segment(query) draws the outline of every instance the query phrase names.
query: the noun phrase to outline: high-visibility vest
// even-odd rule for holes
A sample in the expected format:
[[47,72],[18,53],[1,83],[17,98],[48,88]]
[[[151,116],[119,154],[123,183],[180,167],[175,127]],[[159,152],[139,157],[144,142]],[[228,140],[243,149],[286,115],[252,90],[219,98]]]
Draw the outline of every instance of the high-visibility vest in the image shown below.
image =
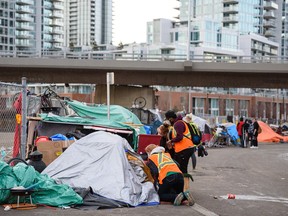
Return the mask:
[[180,173],[182,173],[181,172],[177,165],[172,159],[169,153],[166,153],[163,152],[159,153],[155,153],[153,154],[148,158],[157,166],[159,174],[158,180],[161,185],[163,183],[163,179],[166,177],[169,172]]
[[[185,130],[183,134],[183,139],[181,141],[174,143],[174,149],[176,153],[177,153],[188,148],[194,147],[194,145],[191,139],[191,135],[189,129],[187,125],[184,121],[181,120],[185,126]],[[174,127],[172,129],[172,139],[174,139],[177,135],[177,133]]]

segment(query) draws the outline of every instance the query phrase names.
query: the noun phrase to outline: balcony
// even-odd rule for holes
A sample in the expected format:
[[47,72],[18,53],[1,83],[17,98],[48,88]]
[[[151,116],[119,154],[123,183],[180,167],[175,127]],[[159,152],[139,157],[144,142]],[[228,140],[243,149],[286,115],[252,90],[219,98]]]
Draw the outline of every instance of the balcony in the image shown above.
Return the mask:
[[266,2],[264,5],[264,9],[267,10],[277,10],[278,8],[278,4],[274,2]]
[[16,6],[16,8],[15,8],[17,13],[20,14],[32,14],[34,11],[32,9],[25,7],[20,6]]
[[239,2],[239,0],[223,0],[223,3],[228,4],[238,4]]
[[27,16],[23,15],[19,15],[17,16],[16,17],[16,21],[19,22],[33,22],[34,20],[34,18]]
[[54,5],[50,8],[53,10],[64,10],[64,6],[60,4],[52,4]]
[[16,43],[15,43],[18,49],[19,48],[21,47],[26,48],[34,46],[33,45],[32,40],[31,42],[29,41],[16,41]]
[[231,6],[227,7],[224,7],[223,9],[223,13],[228,14],[234,14],[238,13],[239,8],[237,7],[239,6]]
[[54,30],[45,31],[45,33],[52,35],[61,35],[65,32],[62,30],[56,29],[52,29]]
[[64,18],[64,15],[62,13],[56,12],[52,12],[54,13],[51,13],[47,16],[50,18]]
[[226,23],[238,23],[238,16],[229,16],[227,17],[223,17],[223,21],[221,22]]
[[31,39],[34,37],[32,35],[28,34],[19,34],[21,35],[16,35],[16,39]]
[[20,23],[17,23],[16,26],[16,30],[19,30],[22,31],[20,30],[24,31],[22,30],[28,31],[32,31],[34,29],[33,26],[28,25],[24,25]]
[[275,19],[276,18],[273,12],[269,11],[265,13],[264,13],[263,17],[265,18],[263,19]]
[[47,10],[52,10],[52,8],[53,4],[46,2],[44,4],[44,8]]
[[49,42],[53,44],[58,43],[62,43],[65,41],[61,38],[53,38],[53,39],[49,41]]
[[264,27],[267,28],[276,28],[276,24],[275,21],[265,21],[263,24]]
[[275,37],[275,32],[270,30],[266,30],[264,34],[264,36],[268,38],[273,37]]
[[32,0],[17,0],[16,3],[16,5],[34,5],[34,1]]
[[55,21],[52,21],[49,25],[49,26],[56,27],[60,27],[64,25],[64,23],[59,21],[53,20]]

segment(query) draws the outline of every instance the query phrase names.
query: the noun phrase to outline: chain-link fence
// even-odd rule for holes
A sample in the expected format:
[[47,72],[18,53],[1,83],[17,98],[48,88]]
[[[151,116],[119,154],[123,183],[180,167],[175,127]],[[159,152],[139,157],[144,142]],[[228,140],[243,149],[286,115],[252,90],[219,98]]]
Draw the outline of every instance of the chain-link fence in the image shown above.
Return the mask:
[[27,117],[27,109],[22,107],[27,107],[27,99],[26,88],[27,90],[26,78],[22,78],[22,84],[4,83],[0,81],[0,148],[1,152],[0,156],[0,160],[8,161],[11,157],[19,157],[23,159],[25,158],[26,143]]

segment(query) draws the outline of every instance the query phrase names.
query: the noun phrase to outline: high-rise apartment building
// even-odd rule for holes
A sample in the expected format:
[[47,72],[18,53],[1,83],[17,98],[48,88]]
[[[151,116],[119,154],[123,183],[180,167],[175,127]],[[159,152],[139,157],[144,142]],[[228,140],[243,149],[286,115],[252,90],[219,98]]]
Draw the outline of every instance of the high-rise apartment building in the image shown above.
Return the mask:
[[41,1],[33,0],[0,0],[0,51],[18,52],[22,55],[39,55],[43,53],[43,51],[60,50],[63,46],[63,35],[64,31],[63,24],[63,13],[64,7],[63,0],[45,0]]
[[[170,52],[176,54],[185,54],[188,44],[190,44],[190,56],[195,55],[218,55],[245,56],[272,56],[283,55],[287,56],[287,52],[284,47],[287,49],[287,34],[287,0],[200,0],[177,0],[181,4],[175,9],[179,10],[179,15],[175,21],[171,21],[170,38],[169,42],[171,46]],[[159,27],[159,19],[152,22],[147,23],[147,43],[152,44],[158,41],[155,29],[161,29],[163,25]],[[246,44],[250,44],[249,48]],[[167,26],[167,20],[165,25]]]
[[79,47],[87,46],[91,47],[91,44],[110,44],[112,41],[112,0],[40,0],[0,0],[0,52],[11,52],[11,56],[17,52],[17,56],[22,55],[42,55],[49,51],[55,51],[62,50],[68,47],[72,44]]
[[6,1],[1,0],[0,3],[0,52],[3,51],[13,51],[15,48],[15,1],[10,1],[6,0]]
[[66,0],[65,5],[65,47],[70,45],[81,47],[86,46],[90,46],[94,41],[98,44],[110,44],[112,41],[112,0],[84,0],[80,1],[76,0]]
[[288,0],[284,0],[283,2],[282,11],[282,21],[281,42],[281,56],[283,56],[287,58],[288,54]]
[[41,52],[48,50],[53,51],[61,50],[63,46],[64,42],[64,0],[50,0],[39,1],[35,0],[35,19],[36,23],[35,28],[35,37],[36,41],[35,42],[36,50],[41,50]]

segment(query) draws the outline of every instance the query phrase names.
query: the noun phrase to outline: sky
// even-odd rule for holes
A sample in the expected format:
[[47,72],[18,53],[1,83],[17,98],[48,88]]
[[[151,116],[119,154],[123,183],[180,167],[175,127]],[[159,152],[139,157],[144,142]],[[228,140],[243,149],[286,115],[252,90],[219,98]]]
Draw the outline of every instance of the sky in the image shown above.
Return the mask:
[[179,6],[179,2],[176,0],[114,0],[113,3],[114,12],[113,13],[113,44],[118,45],[121,41],[123,44],[128,43],[132,43],[134,42],[139,43],[146,42],[146,23],[155,19],[161,18],[165,18],[174,20],[173,17],[177,16],[179,11],[178,11],[173,8]]

